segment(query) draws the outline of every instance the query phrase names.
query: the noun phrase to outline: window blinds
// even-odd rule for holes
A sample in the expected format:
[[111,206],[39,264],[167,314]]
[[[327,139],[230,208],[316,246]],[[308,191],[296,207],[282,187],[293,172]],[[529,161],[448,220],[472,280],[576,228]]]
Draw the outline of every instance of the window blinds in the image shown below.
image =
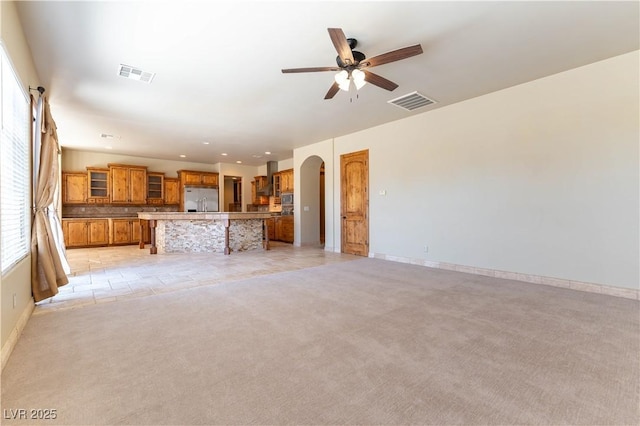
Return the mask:
[[0,65],[0,91],[2,99],[0,113],[0,223],[0,266],[3,274],[29,253],[30,224],[29,137],[29,106],[28,99],[3,48],[2,53]]

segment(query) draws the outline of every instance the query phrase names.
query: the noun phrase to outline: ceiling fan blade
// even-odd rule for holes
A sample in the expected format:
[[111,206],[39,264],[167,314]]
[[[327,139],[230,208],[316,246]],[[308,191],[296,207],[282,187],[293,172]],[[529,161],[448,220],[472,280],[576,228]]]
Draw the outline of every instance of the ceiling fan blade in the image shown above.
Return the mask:
[[324,98],[325,100],[333,98],[339,90],[339,86],[335,81],[327,93]]
[[366,70],[362,70],[365,75],[365,81],[379,87],[387,90],[392,91],[398,87],[397,84],[385,78]]
[[355,63],[352,52],[346,37],[342,29],[338,28],[328,28],[329,35],[338,54],[344,64],[349,65]]
[[308,68],[302,68],[286,69],[282,69],[282,73],[299,73],[312,72],[333,71],[339,71],[342,69],[338,67],[310,67]]
[[421,46],[422,45],[418,44],[416,45],[407,47],[399,49],[366,59],[360,64],[360,67],[372,67],[388,63],[397,61],[424,53]]

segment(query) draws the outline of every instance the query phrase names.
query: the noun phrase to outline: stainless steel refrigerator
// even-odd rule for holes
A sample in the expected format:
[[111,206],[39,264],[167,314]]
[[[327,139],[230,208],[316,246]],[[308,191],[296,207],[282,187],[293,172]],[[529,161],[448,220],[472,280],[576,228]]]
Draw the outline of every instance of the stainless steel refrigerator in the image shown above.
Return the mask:
[[184,191],[184,212],[219,212],[218,188],[214,187],[205,187],[185,186]]

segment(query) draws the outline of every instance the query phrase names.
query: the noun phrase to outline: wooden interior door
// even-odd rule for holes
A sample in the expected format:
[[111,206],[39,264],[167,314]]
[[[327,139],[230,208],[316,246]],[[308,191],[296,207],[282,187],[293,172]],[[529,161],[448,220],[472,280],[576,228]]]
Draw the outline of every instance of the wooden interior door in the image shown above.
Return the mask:
[[341,252],[364,256],[368,256],[369,249],[368,196],[368,150],[341,155]]

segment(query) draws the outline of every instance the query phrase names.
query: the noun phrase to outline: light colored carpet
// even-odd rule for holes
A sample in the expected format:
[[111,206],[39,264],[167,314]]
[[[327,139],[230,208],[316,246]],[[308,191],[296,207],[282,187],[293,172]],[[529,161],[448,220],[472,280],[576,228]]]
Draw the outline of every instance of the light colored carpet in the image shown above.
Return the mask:
[[15,422],[4,418],[2,423],[77,424],[530,424],[634,425],[639,423],[640,325],[638,301],[365,258],[139,298],[38,315],[31,318],[2,375],[2,412],[24,408],[56,409],[57,420]]

